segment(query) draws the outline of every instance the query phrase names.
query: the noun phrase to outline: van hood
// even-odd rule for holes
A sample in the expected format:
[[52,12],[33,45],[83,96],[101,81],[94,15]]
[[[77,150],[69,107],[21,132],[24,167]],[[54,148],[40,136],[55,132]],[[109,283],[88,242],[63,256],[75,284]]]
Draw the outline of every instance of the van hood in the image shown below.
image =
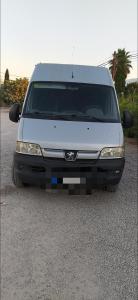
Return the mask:
[[105,147],[109,147],[122,146],[124,141],[123,140],[123,132],[121,123],[110,123],[88,122],[73,121],[49,120],[39,119],[25,118],[21,118],[20,121],[18,133],[18,140],[28,142],[39,144],[43,148],[55,149],[76,150],[100,150]]

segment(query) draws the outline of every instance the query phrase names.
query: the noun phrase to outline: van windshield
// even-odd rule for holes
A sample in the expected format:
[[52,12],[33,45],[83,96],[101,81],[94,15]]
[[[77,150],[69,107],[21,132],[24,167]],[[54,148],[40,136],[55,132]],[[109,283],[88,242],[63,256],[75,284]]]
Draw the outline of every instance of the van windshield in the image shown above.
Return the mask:
[[53,83],[51,82],[47,83],[35,82],[31,84],[24,108],[23,112],[23,116],[26,117],[49,119],[80,121],[105,122],[120,122],[119,114],[117,105],[116,101],[116,97],[113,88],[109,86],[74,83]]

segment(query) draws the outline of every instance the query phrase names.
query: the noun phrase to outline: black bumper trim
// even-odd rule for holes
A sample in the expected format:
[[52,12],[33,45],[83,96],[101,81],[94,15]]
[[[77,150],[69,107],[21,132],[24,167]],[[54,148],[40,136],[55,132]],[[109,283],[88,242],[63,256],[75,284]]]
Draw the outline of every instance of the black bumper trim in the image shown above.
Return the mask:
[[14,165],[15,171],[17,175],[23,182],[38,185],[42,184],[46,184],[51,177],[54,176],[60,179],[64,177],[85,177],[87,182],[94,185],[116,184],[120,181],[124,167],[125,160],[124,158],[116,159],[109,159],[101,160],[103,159],[93,160],[87,161],[86,164],[77,161],[73,162],[62,161],[57,159],[52,161],[42,157],[36,156],[27,155],[16,153],[14,155]]

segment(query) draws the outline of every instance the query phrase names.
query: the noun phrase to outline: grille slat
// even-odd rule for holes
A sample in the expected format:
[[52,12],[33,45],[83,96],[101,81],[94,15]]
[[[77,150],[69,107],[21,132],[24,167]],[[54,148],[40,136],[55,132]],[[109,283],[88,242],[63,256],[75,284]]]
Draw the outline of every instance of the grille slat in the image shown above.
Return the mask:
[[56,163],[63,162],[67,164],[65,165],[71,165],[73,162],[73,165],[82,164],[82,165],[87,164],[95,164],[97,160],[98,159],[92,159],[94,160],[90,159],[78,159],[72,162],[68,162],[64,160],[66,159],[60,158],[54,158],[44,157],[45,160],[51,162],[49,161],[58,162]]

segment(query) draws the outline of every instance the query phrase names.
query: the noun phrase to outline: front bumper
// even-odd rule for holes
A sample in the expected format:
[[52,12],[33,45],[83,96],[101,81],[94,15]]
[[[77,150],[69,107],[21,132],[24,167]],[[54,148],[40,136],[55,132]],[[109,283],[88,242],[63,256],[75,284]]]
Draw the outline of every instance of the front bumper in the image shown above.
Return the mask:
[[62,185],[62,179],[67,177],[72,178],[70,177],[81,178],[86,178],[86,184],[92,186],[99,185],[116,184],[120,181],[122,174],[124,166],[125,160],[124,158],[116,159],[108,159],[104,160],[100,159],[96,160],[80,160],[73,162],[68,162],[63,159],[44,158],[39,156],[34,156],[15,153],[14,156],[14,167],[16,175],[25,183],[36,185],[45,185],[51,184],[51,178],[54,177],[58,178],[58,183]]

